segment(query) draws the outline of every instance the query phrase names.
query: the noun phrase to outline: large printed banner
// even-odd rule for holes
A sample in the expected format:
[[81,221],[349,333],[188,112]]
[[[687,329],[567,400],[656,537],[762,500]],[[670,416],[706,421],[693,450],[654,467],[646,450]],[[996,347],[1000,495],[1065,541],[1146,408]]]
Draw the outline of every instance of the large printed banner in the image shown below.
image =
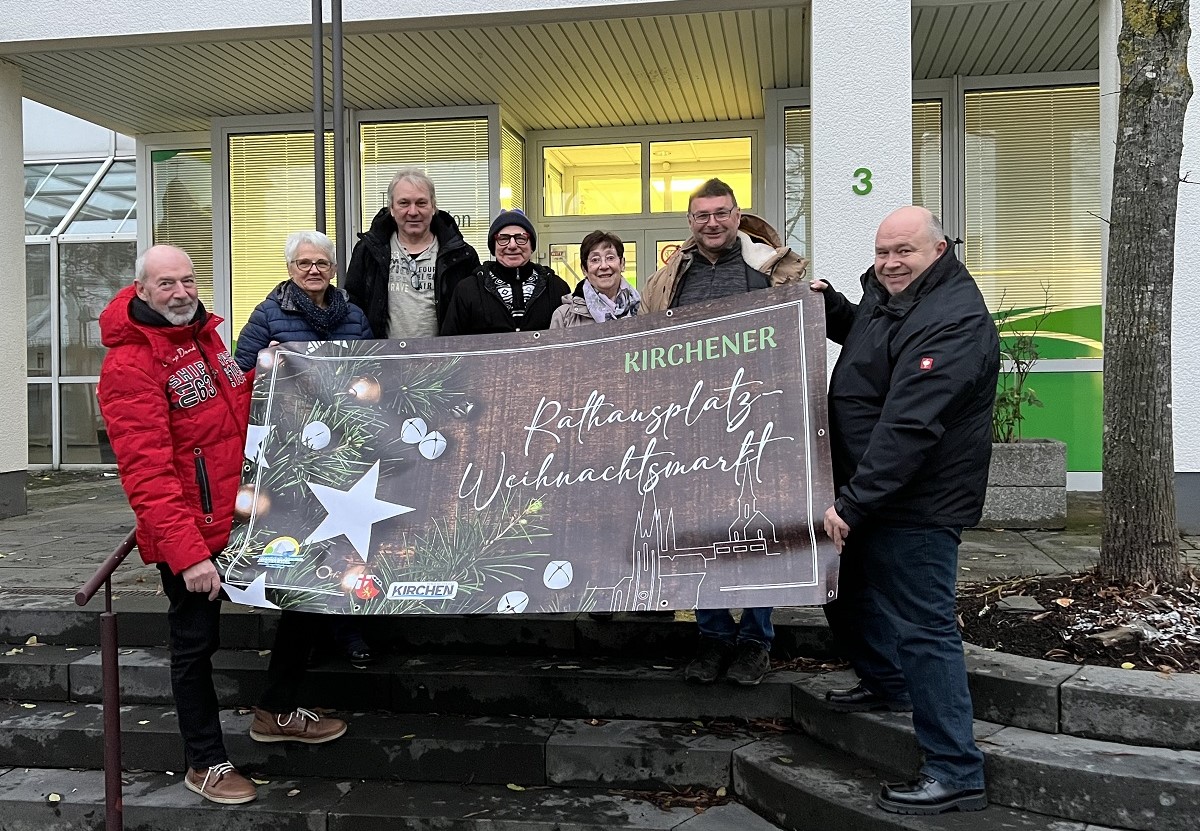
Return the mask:
[[661,314],[561,331],[455,338],[280,345],[260,353],[234,532],[217,564],[231,599],[253,605],[354,614],[614,611],[820,604],[836,596],[837,555],[819,528],[833,497],[827,434],[825,338],[821,297],[804,286],[783,287]]

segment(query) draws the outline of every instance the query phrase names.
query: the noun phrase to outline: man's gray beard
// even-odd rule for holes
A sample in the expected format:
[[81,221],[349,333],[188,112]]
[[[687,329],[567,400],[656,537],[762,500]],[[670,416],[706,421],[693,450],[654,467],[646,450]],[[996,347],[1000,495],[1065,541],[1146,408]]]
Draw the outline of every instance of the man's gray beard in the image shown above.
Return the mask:
[[161,314],[173,325],[178,326],[188,325],[196,315],[198,308],[198,301],[192,301],[186,309],[182,311],[173,311],[167,308],[157,310]]

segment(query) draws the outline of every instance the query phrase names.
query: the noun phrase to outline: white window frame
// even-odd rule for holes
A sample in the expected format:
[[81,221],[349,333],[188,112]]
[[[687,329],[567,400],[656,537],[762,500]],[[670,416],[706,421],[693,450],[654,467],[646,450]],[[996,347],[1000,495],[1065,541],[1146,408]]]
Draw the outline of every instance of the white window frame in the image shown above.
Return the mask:
[[547,147],[610,144],[641,143],[641,203],[643,212],[610,216],[605,223],[615,231],[677,230],[686,233],[686,212],[650,212],[650,144],[655,142],[749,137],[751,141],[751,212],[761,215],[764,196],[762,173],[766,159],[764,152],[765,121],[756,119],[675,125],[654,125],[630,127],[530,131],[526,133],[526,210],[539,234],[584,233],[595,228],[596,216],[545,216],[543,150]]

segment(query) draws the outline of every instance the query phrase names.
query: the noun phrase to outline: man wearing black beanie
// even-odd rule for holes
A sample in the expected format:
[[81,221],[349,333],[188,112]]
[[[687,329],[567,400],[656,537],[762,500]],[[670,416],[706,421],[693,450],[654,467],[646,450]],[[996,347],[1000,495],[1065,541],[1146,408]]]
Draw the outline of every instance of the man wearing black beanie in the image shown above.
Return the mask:
[[498,214],[489,228],[488,241],[489,251],[494,255],[496,251],[496,235],[503,229],[512,225],[522,228],[529,237],[530,251],[536,251],[537,237],[536,232],[527,216],[521,210],[507,210]]
[[536,232],[527,216],[518,209],[500,212],[489,228],[488,248],[495,258],[484,263],[469,277],[463,280],[456,288],[440,330],[441,335],[480,334],[547,329],[554,311],[570,288],[551,268],[530,261],[537,242]]

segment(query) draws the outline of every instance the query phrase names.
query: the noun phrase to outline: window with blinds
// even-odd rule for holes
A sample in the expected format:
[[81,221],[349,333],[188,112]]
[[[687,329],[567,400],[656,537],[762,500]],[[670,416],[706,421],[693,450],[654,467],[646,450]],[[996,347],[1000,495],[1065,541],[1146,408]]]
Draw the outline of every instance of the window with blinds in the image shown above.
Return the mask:
[[501,131],[500,182],[500,205],[503,210],[517,209],[525,210],[524,182],[525,174],[525,139],[506,125]]
[[942,219],[942,101],[915,101],[912,106],[912,128],[913,202],[930,210],[936,216]]
[[[785,180],[784,223],[780,231],[789,245],[804,257],[811,257],[811,112],[809,106],[785,109],[784,176]],[[942,209],[942,101],[917,101],[912,104],[913,201],[940,217]]]
[[213,264],[211,151],[207,149],[187,149],[183,150],[156,150],[151,153],[151,169],[153,224],[151,231],[153,243],[174,245],[186,251],[192,259],[200,298],[207,308],[213,309]]
[[487,251],[486,238],[491,218],[489,173],[488,118],[479,118],[430,121],[365,123],[360,126],[361,162],[362,227],[366,228],[379,209],[388,203],[387,190],[396,171],[406,167],[415,167],[424,171],[435,183],[438,208],[454,216],[467,242],[480,251]]
[[808,106],[785,109],[784,176],[785,193],[783,227],[778,229],[788,245],[802,257],[811,258],[811,142],[811,110]]
[[1053,314],[1042,331],[1057,333],[1044,357],[1094,357],[1100,355],[1102,223],[1100,219],[1100,189],[1099,92],[1096,86],[978,91],[965,94],[966,153],[965,158],[966,261],[992,309],[1038,309],[1048,304]]
[[[231,282],[231,330],[236,338],[253,310],[276,284],[288,278],[284,249],[287,238],[294,231],[315,229],[316,220],[313,133],[297,132],[230,135],[228,139]],[[325,163],[327,232],[332,240],[334,236],[334,187],[332,132],[325,133]]]

